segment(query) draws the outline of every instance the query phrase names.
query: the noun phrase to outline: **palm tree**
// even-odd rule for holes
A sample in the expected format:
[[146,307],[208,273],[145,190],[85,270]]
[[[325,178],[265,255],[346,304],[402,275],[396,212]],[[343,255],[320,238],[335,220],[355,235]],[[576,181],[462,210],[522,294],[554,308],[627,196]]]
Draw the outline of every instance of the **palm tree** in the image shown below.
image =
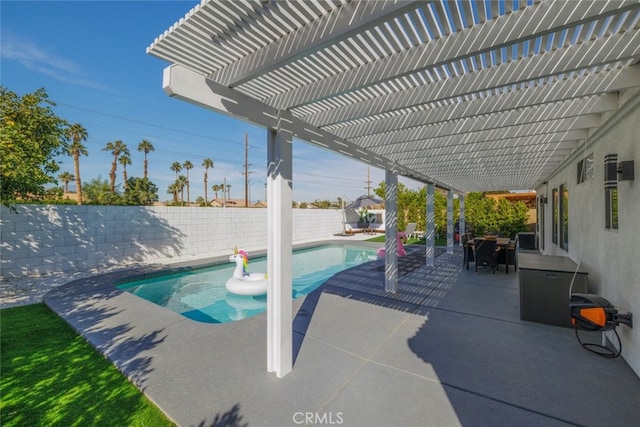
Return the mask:
[[[214,163],[211,159],[207,158],[206,157],[203,161],[202,165],[205,169],[204,176],[204,198],[205,206],[208,206],[208,195],[207,193],[208,189],[207,185],[208,181],[208,169],[214,167]],[[218,190],[213,190],[216,191]]]
[[173,203],[176,204],[178,200],[178,193],[179,189],[176,181],[168,187],[167,193],[172,194],[173,194]]
[[218,190],[219,192],[221,188],[220,185],[215,184],[212,186],[212,190],[213,190],[215,194],[215,197],[217,200],[218,196]]
[[170,167],[170,170],[174,171],[176,174],[176,180],[178,179],[179,173],[182,169],[182,164],[178,162],[174,162]]
[[228,200],[232,199],[230,197],[230,192],[231,184],[227,184],[226,187],[226,199]]
[[148,164],[147,157],[148,153],[154,151],[154,148],[150,141],[146,140],[148,139],[143,139],[139,144],[137,148],[138,152],[144,152],[144,162],[143,166],[144,172],[144,176],[143,176],[146,180],[147,176],[148,168]]
[[68,193],[69,192],[68,187],[69,182],[75,179],[74,175],[67,171],[64,171],[58,175],[58,177],[64,184],[64,193]]
[[108,142],[102,150],[103,151],[110,151],[114,156],[109,177],[110,175],[110,190],[111,194],[115,194],[115,188],[116,174],[118,159],[121,154],[129,156],[130,154],[128,149],[125,143],[124,144],[121,140],[117,140],[113,142]]
[[88,152],[86,148],[82,143],[82,141],[86,141],[88,137],[88,131],[79,124],[77,123],[70,126],[67,130],[67,136],[71,139],[71,143],[67,149],[68,154],[73,157],[75,174],[77,201],[78,205],[82,205],[82,187],[79,164],[79,157],[82,155],[87,156]]
[[123,166],[123,170],[124,188],[125,190],[127,187],[127,174],[126,167],[127,165],[131,165],[131,160],[128,154],[122,154],[119,159],[119,163]]
[[184,187],[185,187],[187,183],[187,179],[185,175],[180,175],[177,179],[175,183],[177,187],[180,192],[180,198],[181,206],[185,205],[184,204]]
[[182,165],[187,170],[186,174],[186,178],[187,198],[187,205],[190,206],[190,191],[189,174],[189,170],[193,168],[194,167],[192,163],[188,160]]

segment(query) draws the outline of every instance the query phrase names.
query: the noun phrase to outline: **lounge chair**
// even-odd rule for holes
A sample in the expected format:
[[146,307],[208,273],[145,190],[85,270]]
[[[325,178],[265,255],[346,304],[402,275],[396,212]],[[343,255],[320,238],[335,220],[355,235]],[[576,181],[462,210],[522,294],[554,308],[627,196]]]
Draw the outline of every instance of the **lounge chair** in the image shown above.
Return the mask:
[[424,231],[418,231],[416,230],[417,224],[415,223],[408,223],[406,228],[404,232],[406,234],[407,238],[416,238],[420,239],[424,237]]

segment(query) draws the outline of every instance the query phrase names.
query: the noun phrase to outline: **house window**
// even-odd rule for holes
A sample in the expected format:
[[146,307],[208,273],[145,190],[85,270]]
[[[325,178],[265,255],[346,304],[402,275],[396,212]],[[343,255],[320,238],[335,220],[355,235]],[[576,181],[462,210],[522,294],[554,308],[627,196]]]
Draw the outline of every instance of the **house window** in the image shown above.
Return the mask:
[[552,223],[552,239],[553,243],[558,244],[558,230],[559,208],[558,189],[553,188],[552,193],[552,214],[553,218]]
[[544,232],[544,228],[545,208],[546,198],[542,197],[538,198],[537,220],[536,227],[537,225],[539,245],[541,250],[544,250],[544,243],[545,239]]
[[604,179],[605,197],[605,228],[617,230],[618,228],[618,199],[617,176],[617,154],[610,154],[605,156],[605,175]]
[[593,177],[593,154],[590,154],[578,162],[577,167],[577,183],[579,184],[583,182],[591,180]]
[[559,216],[560,246],[563,250],[568,250],[569,236],[568,237],[569,209],[569,202],[568,204],[569,193],[566,184],[560,185],[559,196]]

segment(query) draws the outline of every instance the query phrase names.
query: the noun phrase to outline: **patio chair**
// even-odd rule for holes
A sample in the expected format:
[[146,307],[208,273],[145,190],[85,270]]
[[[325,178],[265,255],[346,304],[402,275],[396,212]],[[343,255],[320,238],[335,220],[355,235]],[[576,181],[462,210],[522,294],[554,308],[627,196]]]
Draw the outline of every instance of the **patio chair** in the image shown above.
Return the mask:
[[404,232],[406,234],[407,238],[421,238],[425,235],[423,231],[416,231],[417,223],[408,223]]
[[478,272],[478,265],[482,265],[483,267],[491,267],[493,275],[497,267],[497,257],[500,249],[497,246],[497,241],[494,239],[488,239],[476,238],[474,241],[474,249],[473,247],[475,262],[475,271]]

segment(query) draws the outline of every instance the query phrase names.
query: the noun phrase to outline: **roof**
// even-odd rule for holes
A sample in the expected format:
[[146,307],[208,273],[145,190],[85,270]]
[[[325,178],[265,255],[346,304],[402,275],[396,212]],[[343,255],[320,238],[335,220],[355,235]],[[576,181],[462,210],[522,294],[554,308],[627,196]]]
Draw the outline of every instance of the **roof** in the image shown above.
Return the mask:
[[[535,189],[588,139],[620,105],[625,93],[640,87],[640,2],[634,1],[489,0],[485,1],[375,1],[319,0],[306,2],[246,1],[203,1],[154,41],[146,51],[173,64],[165,72],[165,89],[169,94],[272,129],[285,123],[297,138],[405,176],[460,192]],[[198,90],[191,87],[202,79]],[[192,86],[179,86],[186,81]]]

